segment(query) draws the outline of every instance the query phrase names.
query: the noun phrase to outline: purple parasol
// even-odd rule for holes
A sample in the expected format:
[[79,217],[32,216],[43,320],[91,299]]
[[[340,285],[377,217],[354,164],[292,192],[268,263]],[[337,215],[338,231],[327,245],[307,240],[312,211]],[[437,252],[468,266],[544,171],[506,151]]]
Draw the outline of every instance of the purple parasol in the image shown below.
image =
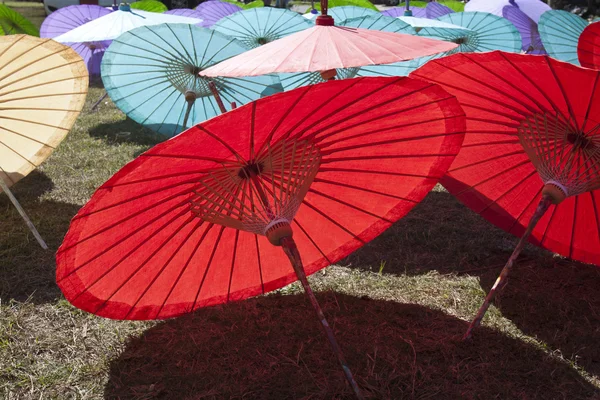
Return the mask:
[[454,13],[454,10],[446,6],[436,2],[431,2],[429,3],[428,3],[425,9],[426,13],[426,17],[430,19],[434,19],[442,16],[447,14]]
[[[388,9],[381,12],[381,14],[386,16],[393,17],[399,17],[404,16],[405,7],[393,7],[395,8]],[[412,12],[412,16],[420,18],[426,18],[426,13],[425,8],[413,7],[411,5],[410,9]]]
[[[201,13],[197,10],[185,8],[180,8],[178,9],[174,9],[164,12],[164,14],[167,14],[180,16],[192,18],[199,19],[203,21],[204,19]],[[195,25],[199,26],[204,26],[202,21],[199,23]]]
[[551,9],[548,5],[540,0],[470,0],[465,6],[465,11],[476,11],[487,12],[502,17],[503,15],[502,11],[503,7],[512,5],[518,8],[536,23],[538,23],[540,18],[543,13]]
[[210,27],[220,20],[222,18],[242,10],[242,8],[234,4],[229,3],[216,0],[206,1],[197,6],[195,10],[199,12],[203,21],[202,26],[206,27]]
[[506,6],[502,9],[503,17],[511,22],[517,29],[520,32],[522,40],[522,49],[528,54],[534,54],[538,55],[543,54],[547,54],[542,43],[537,24],[522,11],[518,8],[514,6]]
[[[61,8],[51,14],[44,20],[40,29],[40,37],[45,38],[53,38],[58,36],[95,19],[113,12],[106,8],[95,5],[73,5],[67,7]],[[102,57],[106,48],[110,45],[111,41],[99,41],[101,42],[79,43],[65,43],[74,49],[83,59],[90,75],[99,75]]]

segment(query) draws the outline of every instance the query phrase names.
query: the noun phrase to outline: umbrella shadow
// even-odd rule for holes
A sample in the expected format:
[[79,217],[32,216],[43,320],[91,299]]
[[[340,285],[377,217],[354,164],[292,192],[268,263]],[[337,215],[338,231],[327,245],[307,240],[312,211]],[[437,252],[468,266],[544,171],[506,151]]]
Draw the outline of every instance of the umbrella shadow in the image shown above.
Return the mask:
[[[193,314],[161,323],[129,342],[120,357],[111,363],[109,380],[105,388],[105,399],[150,398],[173,399],[349,399],[353,397],[310,306],[303,295],[281,296],[273,295],[199,311]],[[486,328],[470,344],[459,340],[466,327],[466,322],[439,311],[412,304],[405,304],[327,293],[317,295],[358,382],[369,399],[447,398],[523,398],[588,399],[599,392],[566,363],[549,357],[539,349]]]
[[[379,237],[340,263],[376,271],[384,264],[383,273],[415,275],[424,274],[434,270],[442,274],[464,274],[478,277],[484,292],[488,293],[519,239],[503,231],[463,205],[452,195],[443,191],[433,191],[404,218]],[[496,303],[501,313],[526,334],[538,338],[554,349],[558,349],[566,359],[574,360],[589,373],[600,376],[600,298],[597,294],[597,289],[600,285],[600,268],[557,257],[550,252],[528,244],[520,257]]]
[[11,190],[48,245],[49,250],[43,250],[27,227],[15,208],[5,194],[0,193],[0,219],[1,223],[0,238],[0,300],[5,301],[12,299],[20,301],[28,300],[37,304],[53,301],[61,295],[55,281],[55,254],[68,228],[70,220],[79,210],[80,206],[61,202],[40,200],[40,196],[53,188],[52,181],[44,174],[36,170],[13,186]]
[[117,145],[123,143],[133,143],[148,146],[152,146],[167,140],[167,136],[156,133],[151,129],[140,124],[129,118],[114,122],[97,124],[89,129],[90,136],[102,139],[107,143],[113,145]]

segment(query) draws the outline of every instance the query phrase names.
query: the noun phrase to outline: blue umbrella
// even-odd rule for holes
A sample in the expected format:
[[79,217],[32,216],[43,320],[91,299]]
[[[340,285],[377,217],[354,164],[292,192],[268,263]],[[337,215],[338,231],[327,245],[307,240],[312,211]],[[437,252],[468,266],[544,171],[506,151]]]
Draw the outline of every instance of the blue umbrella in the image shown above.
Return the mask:
[[[415,33],[414,29],[409,25],[395,18],[389,17],[377,13],[370,15],[349,19],[342,22],[336,25],[390,32],[411,34]],[[319,72],[303,72],[299,73],[280,74],[281,83],[285,91],[289,90],[302,86],[323,82],[324,80]],[[337,79],[344,79],[353,78],[357,76],[368,76],[395,75],[389,66],[378,66],[374,65],[360,68],[342,68],[336,69],[336,75]]]
[[459,34],[449,38],[445,33],[443,36],[436,33],[435,28],[429,29],[426,34],[422,31],[418,33],[433,38],[452,41],[460,46],[452,52],[481,52],[497,50],[509,52],[520,52],[521,48],[521,36],[513,24],[504,18],[483,12],[460,12],[443,15],[436,20],[464,27],[470,31],[466,34]]
[[577,65],[580,65],[577,53],[577,46],[579,37],[588,24],[586,20],[570,12],[559,10],[551,10],[544,12],[540,18],[538,27],[542,42],[545,49],[551,57]]
[[334,20],[336,25],[341,25],[342,22],[349,19],[361,17],[369,15],[377,15],[381,14],[373,10],[367,9],[362,7],[348,6],[342,6],[328,9],[328,13]]
[[255,8],[241,11],[223,18],[213,25],[212,29],[223,34],[237,39],[250,48],[255,48],[265,44],[289,35],[314,26],[310,21],[299,14],[288,10],[266,7],[262,8]]
[[405,76],[422,66],[430,60],[459,52],[483,52],[495,50],[500,50],[508,52],[520,52],[521,46],[521,38],[519,33],[513,25],[506,19],[485,12],[458,12],[444,15],[433,21],[438,21],[454,25],[463,29],[453,29],[444,26],[440,27],[431,26],[422,28],[418,31],[418,35],[441,40],[455,42],[459,47],[451,51],[394,64],[398,75]]
[[271,75],[243,78],[205,78],[198,75],[200,71],[219,62],[248,50],[246,46],[234,39],[208,29],[186,24],[163,24],[154,26],[136,28],[125,33],[115,40],[105,53],[101,69],[104,85],[112,100],[124,113],[137,122],[167,136],[175,136],[188,126],[194,125],[221,113],[209,85],[212,81],[228,107],[231,102],[243,104],[276,92],[280,86],[278,79]]

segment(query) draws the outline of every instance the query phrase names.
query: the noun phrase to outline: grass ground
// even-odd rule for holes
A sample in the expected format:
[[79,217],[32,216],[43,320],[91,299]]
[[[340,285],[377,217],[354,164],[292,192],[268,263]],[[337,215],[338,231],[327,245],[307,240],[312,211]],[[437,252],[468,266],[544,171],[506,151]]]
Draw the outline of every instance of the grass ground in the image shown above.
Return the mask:
[[[103,91],[97,84],[90,89],[86,110],[56,152],[39,169],[14,186],[13,190],[49,244],[51,251],[41,250],[6,197],[0,194],[0,399],[341,399],[352,398],[318,325],[298,285],[292,285],[272,295],[203,310],[185,317],[161,322],[127,322],[102,319],[73,308],[62,297],[54,281],[54,254],[68,228],[69,220],[99,186],[129,160],[161,140],[120,113],[108,99],[96,112],[87,111]],[[377,239],[338,264],[309,277],[361,387],[373,399],[600,399],[600,268],[565,260],[530,246],[526,249],[496,307],[492,307],[472,343],[459,339],[517,240],[493,227],[438,186],[416,209]]]

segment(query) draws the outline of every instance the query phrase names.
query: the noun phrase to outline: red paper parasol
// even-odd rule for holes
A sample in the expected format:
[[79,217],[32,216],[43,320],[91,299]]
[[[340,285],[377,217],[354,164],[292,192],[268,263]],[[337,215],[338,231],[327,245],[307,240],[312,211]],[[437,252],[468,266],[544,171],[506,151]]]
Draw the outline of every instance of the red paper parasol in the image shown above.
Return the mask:
[[467,131],[463,148],[441,183],[469,207],[500,228],[522,237],[467,333],[468,337],[472,328],[478,326],[495,294],[504,283],[507,274],[527,240],[539,246],[568,257],[588,263],[600,264],[600,189],[600,125],[600,72],[582,68],[544,56],[529,56],[498,52],[478,54],[460,54],[432,61],[411,75],[439,84],[458,98],[467,116]]
[[297,72],[321,72],[324,79],[332,79],[335,75],[335,68],[347,68],[398,62],[452,50],[458,46],[454,43],[436,40],[412,35],[348,27],[334,26],[333,18],[327,14],[327,0],[322,0],[321,5],[322,15],[317,17],[315,26],[261,46],[219,63],[202,71],[201,75],[211,77],[231,77],[254,76],[272,73]]
[[586,27],[580,35],[577,48],[578,58],[580,63],[584,67],[595,69],[600,69],[600,23],[592,23]]
[[[266,97],[198,125],[142,154],[105,183],[76,215],[57,255],[57,282],[68,300],[79,308],[112,319],[161,319],[177,316],[202,307],[243,299],[272,291],[300,279],[316,309],[332,344],[337,346],[305,277],[339,260],[386,230],[420,201],[446,171],[461,146],[465,126],[464,115],[456,99],[434,84],[403,78],[362,78],[324,83]],[[343,367],[351,382],[349,368]]]

